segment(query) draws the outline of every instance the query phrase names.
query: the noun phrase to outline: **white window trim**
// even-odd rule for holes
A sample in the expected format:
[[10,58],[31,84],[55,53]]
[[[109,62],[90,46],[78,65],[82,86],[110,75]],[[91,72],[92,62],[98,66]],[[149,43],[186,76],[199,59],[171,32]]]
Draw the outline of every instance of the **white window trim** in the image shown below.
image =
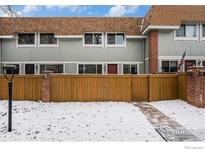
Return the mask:
[[[99,47],[103,48],[104,46],[104,33],[102,32],[85,32],[83,35],[83,47]],[[97,33],[102,34],[102,44],[85,44],[85,34],[86,34],[89,33],[96,34]],[[93,37],[93,39],[94,39],[94,38]]]
[[[126,41],[126,36],[124,32],[106,32],[105,37],[105,47],[121,47],[125,48],[127,46]],[[110,34],[118,34],[116,33],[120,33],[124,34],[124,44],[108,44],[107,41],[107,35]]]
[[19,65],[19,74],[16,75],[22,75],[22,63],[11,63],[7,62],[9,63],[3,63],[3,66],[12,65]]
[[36,48],[37,42],[37,33],[30,32],[32,33],[28,32],[24,32],[26,33],[19,33],[21,34],[25,34],[29,33],[30,34],[34,34],[34,44],[18,44],[18,34],[15,35],[17,35],[16,44],[16,48],[27,47],[32,47]]
[[[131,70],[131,65],[137,65],[137,74],[138,76],[139,72],[139,63],[131,63],[127,64],[130,65],[130,72]],[[123,75],[127,75],[125,74],[124,73],[124,68],[123,70],[124,66],[124,65],[128,65],[126,64],[122,64],[121,71]],[[136,75],[136,74],[131,74],[131,72],[128,74],[132,75]]]
[[[49,32],[42,32],[38,33],[38,47],[59,47],[59,38],[56,38],[57,40],[57,44],[40,44],[40,34],[46,34]],[[55,35],[53,36],[55,37]]]
[[[176,37],[176,30],[174,30],[174,40],[179,41],[177,40],[181,41],[185,40],[183,41],[189,40],[198,41],[198,39],[199,27],[198,23],[182,23],[186,25],[193,24],[197,25],[196,26],[196,37],[185,37],[187,36],[183,37]],[[179,28],[180,28],[180,27],[179,26]]]
[[205,40],[205,36],[203,36],[203,24],[205,25],[205,23],[202,23],[200,25],[200,41],[204,41]]

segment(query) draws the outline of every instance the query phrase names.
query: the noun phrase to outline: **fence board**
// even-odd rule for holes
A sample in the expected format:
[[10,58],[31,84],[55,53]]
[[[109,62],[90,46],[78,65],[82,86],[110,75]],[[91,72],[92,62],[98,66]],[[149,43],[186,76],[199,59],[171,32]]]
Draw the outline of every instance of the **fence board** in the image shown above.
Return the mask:
[[[13,99],[16,100],[40,100],[41,98],[41,86],[42,78],[41,76],[33,75],[16,75],[13,80],[13,93],[12,91]],[[8,89],[7,80],[3,77],[5,76],[0,76],[0,99],[8,99]]]
[[178,80],[177,75],[149,75],[149,101],[165,100],[173,99],[177,99],[178,97],[177,91],[178,89],[177,82]]
[[187,81],[186,74],[179,74],[178,77],[178,98],[183,100],[186,101],[187,99]]
[[[79,101],[87,102],[88,101],[128,101],[126,102],[135,101],[152,101],[174,99],[181,99],[186,100],[186,75],[178,75],[157,74],[153,75],[51,75],[51,101],[61,102],[64,101],[74,102]],[[18,75],[14,77],[13,90],[13,98],[16,100],[41,100],[41,88],[42,76],[26,75]],[[0,99],[7,99],[8,91],[7,86],[7,82],[3,76],[0,76]]]

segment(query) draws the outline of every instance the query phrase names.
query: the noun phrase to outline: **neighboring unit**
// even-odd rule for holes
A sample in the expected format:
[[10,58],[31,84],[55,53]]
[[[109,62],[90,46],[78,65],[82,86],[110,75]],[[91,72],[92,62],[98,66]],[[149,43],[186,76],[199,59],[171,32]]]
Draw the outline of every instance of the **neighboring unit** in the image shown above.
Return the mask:
[[204,50],[205,46],[205,6],[152,6],[147,14],[144,18],[140,17],[20,17],[11,18],[5,17],[0,17],[0,59],[1,65],[14,64],[21,68],[15,74],[40,74],[46,70],[51,70],[57,73],[82,74],[135,74],[165,72],[176,72],[178,63],[186,50],[185,63],[183,70],[185,71],[189,65],[205,66],[205,54]]

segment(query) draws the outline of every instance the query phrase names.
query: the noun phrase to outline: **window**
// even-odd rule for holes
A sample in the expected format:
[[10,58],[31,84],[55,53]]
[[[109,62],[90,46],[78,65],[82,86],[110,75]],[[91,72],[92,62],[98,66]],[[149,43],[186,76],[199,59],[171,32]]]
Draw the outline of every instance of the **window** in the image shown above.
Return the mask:
[[40,33],[40,45],[57,45],[57,37],[56,39],[53,33]]
[[35,45],[35,34],[33,33],[19,33],[18,36],[18,45]]
[[178,62],[176,61],[162,61],[162,72],[177,72],[177,66]]
[[19,74],[20,73],[19,68],[19,64],[5,64],[8,65],[13,65],[17,66],[17,70],[16,68],[14,71],[13,73],[12,70],[4,70],[5,72],[5,74],[14,74],[12,73],[17,74]]
[[40,74],[41,74],[45,71],[53,71],[55,73],[63,73],[63,64],[41,64],[40,67]]
[[102,45],[102,33],[85,33],[84,40],[84,44],[87,45]]
[[125,38],[123,33],[108,33],[107,36],[107,44],[110,45],[125,45]]
[[123,74],[138,74],[138,65],[136,64],[123,64]]
[[25,74],[35,74],[35,65],[33,64],[25,64]]
[[202,37],[205,37],[205,24],[202,24]]
[[81,74],[102,74],[102,64],[79,64],[78,67],[78,73]]
[[179,29],[176,30],[176,37],[182,37],[191,38],[195,38],[197,35],[197,25],[195,24],[182,24]]

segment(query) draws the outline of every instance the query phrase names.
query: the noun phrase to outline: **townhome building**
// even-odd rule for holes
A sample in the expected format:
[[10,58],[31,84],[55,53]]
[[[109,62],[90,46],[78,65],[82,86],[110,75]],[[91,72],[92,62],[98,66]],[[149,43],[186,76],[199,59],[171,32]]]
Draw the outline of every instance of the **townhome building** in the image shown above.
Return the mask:
[[0,67],[11,64],[19,66],[19,70],[14,73],[19,74],[40,74],[48,69],[55,73],[74,74],[137,74],[167,72],[177,72],[177,67],[181,59],[184,52],[186,52],[185,63],[183,66],[183,71],[186,71],[188,66],[192,65],[201,66],[205,66],[205,6],[152,6],[148,12],[144,17],[17,17],[13,18],[9,17],[0,17]]

